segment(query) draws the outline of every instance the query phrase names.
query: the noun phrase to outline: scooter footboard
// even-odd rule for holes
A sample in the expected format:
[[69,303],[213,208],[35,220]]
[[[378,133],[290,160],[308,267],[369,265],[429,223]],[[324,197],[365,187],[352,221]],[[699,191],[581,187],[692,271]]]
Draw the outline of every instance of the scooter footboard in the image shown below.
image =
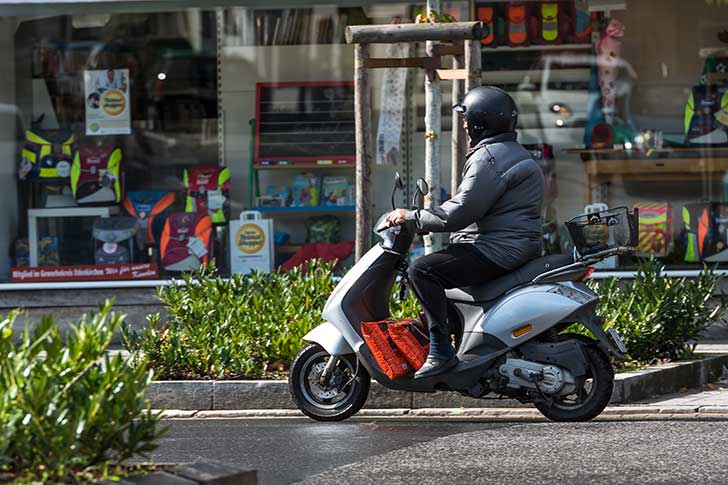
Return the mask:
[[339,330],[332,324],[328,322],[324,322],[306,334],[302,339],[319,344],[331,355],[340,355],[353,354],[354,352]]

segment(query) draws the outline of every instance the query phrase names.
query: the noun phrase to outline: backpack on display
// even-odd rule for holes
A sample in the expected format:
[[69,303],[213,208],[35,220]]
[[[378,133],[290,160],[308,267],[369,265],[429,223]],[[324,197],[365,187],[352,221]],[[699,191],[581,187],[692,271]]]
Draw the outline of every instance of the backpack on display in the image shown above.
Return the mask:
[[487,36],[482,39],[481,40],[482,45],[490,46],[494,44],[495,38],[495,25],[494,21],[495,13],[495,6],[477,6],[477,18],[487,27],[488,31]]
[[119,217],[97,218],[94,222],[92,234],[95,241],[95,248],[94,259],[96,265],[117,264],[126,264],[134,262],[136,250],[139,246],[139,221],[133,217],[121,216]]
[[164,227],[165,222],[175,202],[175,194],[172,192],[150,191],[135,191],[128,192],[123,202],[123,207],[129,215],[138,219],[140,223],[140,228],[146,239],[146,244],[154,244],[159,241]]
[[527,15],[527,6],[523,3],[510,3],[506,9],[506,28],[509,45],[513,47],[520,46],[528,46]]
[[228,167],[210,166],[197,166],[184,170],[184,182],[187,192],[185,211],[189,213],[204,213],[209,215],[214,223],[225,223],[229,218],[229,198],[231,186],[230,173]]
[[71,171],[71,186],[75,201],[80,205],[111,205],[120,203],[122,199],[121,166],[122,162],[122,152],[120,148],[100,147],[93,147],[81,148],[75,155]]
[[198,269],[209,261],[212,239],[212,218],[205,213],[176,212],[169,215],[165,223],[160,242],[160,255],[162,267],[168,271],[193,271]]
[[719,86],[707,85],[699,85],[693,87],[685,108],[684,128],[687,142],[696,145],[721,145],[728,144],[728,85]]
[[667,202],[644,202],[635,204],[634,208],[639,210],[638,235],[638,244],[636,248],[636,255],[643,256],[666,257],[669,251],[672,238],[672,225],[673,215],[671,205]]
[[45,130],[35,129],[26,131],[24,143],[21,154],[21,163],[18,173],[19,179],[48,180],[70,177],[71,167],[73,161],[75,148],[75,136],[68,130]]

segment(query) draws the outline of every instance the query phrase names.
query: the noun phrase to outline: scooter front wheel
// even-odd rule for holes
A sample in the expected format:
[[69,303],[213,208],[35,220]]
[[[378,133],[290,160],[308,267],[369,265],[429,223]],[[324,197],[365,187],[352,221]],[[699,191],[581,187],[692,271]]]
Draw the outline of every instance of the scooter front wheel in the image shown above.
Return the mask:
[[355,355],[338,356],[338,362],[326,385],[321,382],[321,375],[327,363],[332,358],[319,344],[313,343],[303,348],[297,355],[291,366],[289,374],[289,388],[295,403],[302,412],[313,419],[321,421],[340,421],[348,418],[360,410],[366,401],[368,396],[371,378],[366,370],[359,364]]

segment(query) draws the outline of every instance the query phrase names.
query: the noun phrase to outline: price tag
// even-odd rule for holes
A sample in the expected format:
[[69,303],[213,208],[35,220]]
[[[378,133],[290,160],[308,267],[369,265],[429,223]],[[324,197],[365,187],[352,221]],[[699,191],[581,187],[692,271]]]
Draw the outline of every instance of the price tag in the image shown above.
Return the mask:
[[209,210],[213,212],[222,209],[226,200],[226,198],[220,190],[212,190],[207,193],[207,205]]
[[194,237],[190,237],[188,240],[187,246],[191,253],[195,255],[196,257],[201,258],[206,255],[208,251],[203,242],[198,238]]

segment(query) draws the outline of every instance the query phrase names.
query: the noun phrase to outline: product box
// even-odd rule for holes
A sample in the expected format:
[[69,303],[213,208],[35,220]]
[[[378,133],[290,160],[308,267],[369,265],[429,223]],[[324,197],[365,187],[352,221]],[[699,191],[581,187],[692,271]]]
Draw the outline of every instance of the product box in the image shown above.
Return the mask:
[[319,205],[319,195],[321,182],[321,178],[311,173],[304,173],[295,176],[293,184],[293,196],[291,206],[296,207],[300,207],[315,206]]
[[340,206],[351,205],[350,185],[346,177],[338,176],[328,176],[323,178],[321,205],[326,206]]
[[275,185],[269,186],[266,190],[266,195],[271,196],[271,198],[277,199],[281,201],[280,206],[286,206],[290,205],[291,199],[291,188],[287,186],[283,185]]

